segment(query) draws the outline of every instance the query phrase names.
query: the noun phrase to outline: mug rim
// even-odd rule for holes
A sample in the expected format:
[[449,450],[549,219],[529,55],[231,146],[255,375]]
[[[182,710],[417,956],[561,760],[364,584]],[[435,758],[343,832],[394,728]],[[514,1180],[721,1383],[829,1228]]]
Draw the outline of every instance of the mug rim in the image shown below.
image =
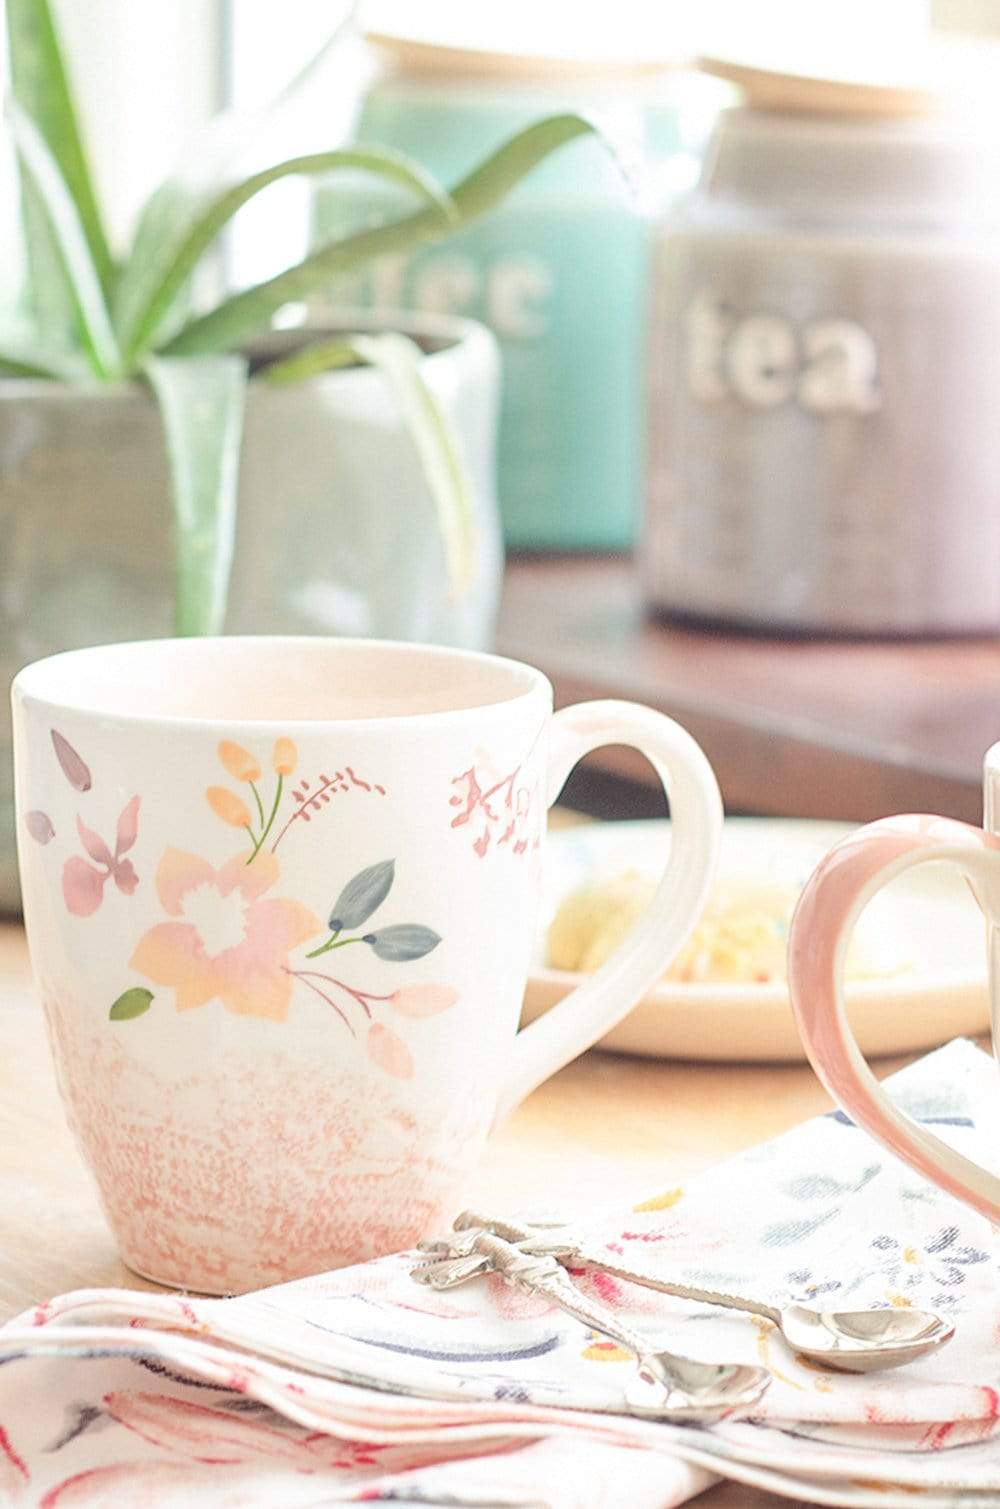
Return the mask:
[[[421,642],[318,635],[222,635],[181,637],[171,636],[94,645],[60,651],[28,663],[18,671],[11,684],[11,701],[16,711],[19,704],[43,706],[125,727],[163,726],[177,729],[204,730],[228,728],[252,731],[297,730],[303,734],[325,728],[411,728],[422,723],[481,718],[486,713],[513,709],[543,692],[551,709],[554,698],[552,684],[544,672],[526,662],[487,652]],[[335,654],[389,651],[396,655],[509,673],[511,691],[449,706],[380,714],[312,717],[207,715],[149,711],[138,708],[110,708],[93,696],[67,694],[65,682],[57,688],[45,688],[45,678],[81,662],[99,660],[121,652],[142,656],[142,652],[177,648],[182,652],[221,645],[249,653],[255,648],[275,649],[322,645]]]

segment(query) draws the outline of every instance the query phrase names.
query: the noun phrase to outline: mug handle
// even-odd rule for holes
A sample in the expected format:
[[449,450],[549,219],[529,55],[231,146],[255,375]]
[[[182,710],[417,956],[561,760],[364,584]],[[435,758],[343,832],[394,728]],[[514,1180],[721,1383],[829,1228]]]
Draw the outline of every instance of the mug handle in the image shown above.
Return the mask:
[[[921,864],[944,861],[958,866],[990,925],[1000,925],[1000,839],[957,820],[909,814],[872,823],[840,842],[820,862],[799,899],[789,933],[788,978],[792,1005],[809,1060],[832,1097],[867,1132],[920,1174],[996,1223],[1000,1223],[1000,1180],[911,1120],[895,1107],[868,1067],[852,1033],[844,1008],[843,979],[845,951],[858,916],[875,894],[894,877]],[[991,1004],[996,1020],[996,985],[991,977]]]
[[648,707],[623,701],[603,700],[578,704],[556,713],[551,722],[546,804],[554,803],[573,768],[587,753],[609,744],[627,744],[641,751],[651,763],[668,795],[671,817],[671,846],[668,864],[649,907],[622,947],[586,982],[514,1038],[512,1067],[499,1095],[495,1123],[503,1119],[532,1089],[589,1047],[621,1020],[664,972],[690,934],[701,915],[716,868],[722,832],[722,801],[712,768],[697,742],[676,722]]

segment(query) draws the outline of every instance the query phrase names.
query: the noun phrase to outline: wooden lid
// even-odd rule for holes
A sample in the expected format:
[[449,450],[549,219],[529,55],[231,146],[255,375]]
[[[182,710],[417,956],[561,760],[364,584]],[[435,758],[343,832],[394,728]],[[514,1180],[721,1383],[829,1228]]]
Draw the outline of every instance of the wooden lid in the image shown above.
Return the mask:
[[862,59],[856,66],[831,65],[818,59],[781,58],[770,52],[768,58],[730,57],[715,53],[697,58],[699,69],[739,87],[749,107],[778,112],[908,117],[934,114],[957,105],[973,108],[995,92],[1000,64],[1000,46],[994,42],[956,36],[931,38],[891,57]]
[[412,75],[476,78],[491,77],[512,81],[572,82],[582,79],[611,80],[625,76],[649,76],[694,60],[690,22],[684,25],[681,6],[650,7],[647,0],[618,0],[612,15],[601,8],[576,11],[570,25],[560,8],[540,5],[537,0],[505,0],[501,6],[477,5],[448,0],[363,0],[359,18],[362,32],[395,70]]
[[406,74],[420,76],[489,77],[517,82],[567,82],[591,79],[599,80],[631,76],[649,77],[691,62],[690,56],[678,55],[672,58],[606,58],[577,55],[532,54],[497,48],[486,49],[452,45],[366,29],[363,35],[395,69]]

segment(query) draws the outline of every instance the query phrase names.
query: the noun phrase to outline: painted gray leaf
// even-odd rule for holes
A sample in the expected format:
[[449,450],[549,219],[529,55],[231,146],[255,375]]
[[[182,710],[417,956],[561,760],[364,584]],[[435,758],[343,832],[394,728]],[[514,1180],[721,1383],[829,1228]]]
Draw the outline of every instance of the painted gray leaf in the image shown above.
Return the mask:
[[379,932],[366,935],[363,941],[369,944],[377,957],[390,962],[403,962],[418,959],[430,953],[441,941],[440,936],[430,928],[413,924],[401,924],[383,928]]
[[368,920],[389,895],[394,879],[394,859],[375,864],[361,871],[350,880],[339,895],[332,909],[329,919],[330,930],[334,933],[359,926]]
[[51,737],[56,756],[67,779],[73,788],[80,792],[85,792],[91,790],[92,780],[90,770],[70,743],[56,729],[50,729]]
[[47,844],[55,835],[54,827],[50,818],[45,812],[37,809],[28,812],[25,817],[25,824],[30,835],[40,844]]

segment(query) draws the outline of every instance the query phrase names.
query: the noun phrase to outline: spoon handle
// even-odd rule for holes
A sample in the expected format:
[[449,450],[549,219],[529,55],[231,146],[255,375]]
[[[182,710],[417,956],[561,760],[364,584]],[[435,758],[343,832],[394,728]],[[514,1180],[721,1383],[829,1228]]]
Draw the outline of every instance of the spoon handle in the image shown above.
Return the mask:
[[671,1296],[695,1302],[748,1312],[770,1320],[776,1325],[781,1326],[781,1313],[776,1307],[745,1297],[662,1279],[630,1268],[624,1265],[617,1265],[579,1249],[575,1255],[581,1263],[610,1275]]
[[520,1244],[522,1249],[553,1256],[563,1263],[577,1262],[641,1286],[678,1298],[756,1314],[781,1326],[781,1314],[779,1309],[745,1297],[661,1279],[622,1264],[616,1264],[586,1251],[572,1239],[570,1228],[559,1223],[527,1223],[483,1217],[471,1211],[462,1214],[455,1223],[456,1230],[485,1227],[510,1242]]
[[[732,1364],[702,1364],[669,1352],[653,1350],[643,1337],[601,1304],[580,1292],[554,1254],[526,1251],[495,1229],[474,1226],[466,1214],[459,1232],[453,1239],[419,1244],[426,1257],[410,1274],[417,1282],[443,1290],[485,1273],[495,1272],[517,1287],[544,1297],[593,1331],[616,1342],[635,1356],[636,1372],[624,1391],[625,1412],[642,1418],[709,1423],[750,1411],[771,1382],[768,1370]],[[516,1230],[510,1224],[498,1222],[505,1232]]]
[[643,1339],[598,1301],[592,1301],[577,1288],[555,1258],[549,1254],[527,1254],[517,1248],[505,1233],[513,1228],[504,1223],[503,1234],[494,1229],[465,1226],[466,1240],[455,1244],[441,1256],[436,1255],[413,1271],[413,1278],[432,1287],[449,1287],[481,1272],[496,1272],[512,1284],[528,1292],[542,1295],[584,1325],[614,1341],[632,1353],[641,1364],[649,1360],[651,1353]]

